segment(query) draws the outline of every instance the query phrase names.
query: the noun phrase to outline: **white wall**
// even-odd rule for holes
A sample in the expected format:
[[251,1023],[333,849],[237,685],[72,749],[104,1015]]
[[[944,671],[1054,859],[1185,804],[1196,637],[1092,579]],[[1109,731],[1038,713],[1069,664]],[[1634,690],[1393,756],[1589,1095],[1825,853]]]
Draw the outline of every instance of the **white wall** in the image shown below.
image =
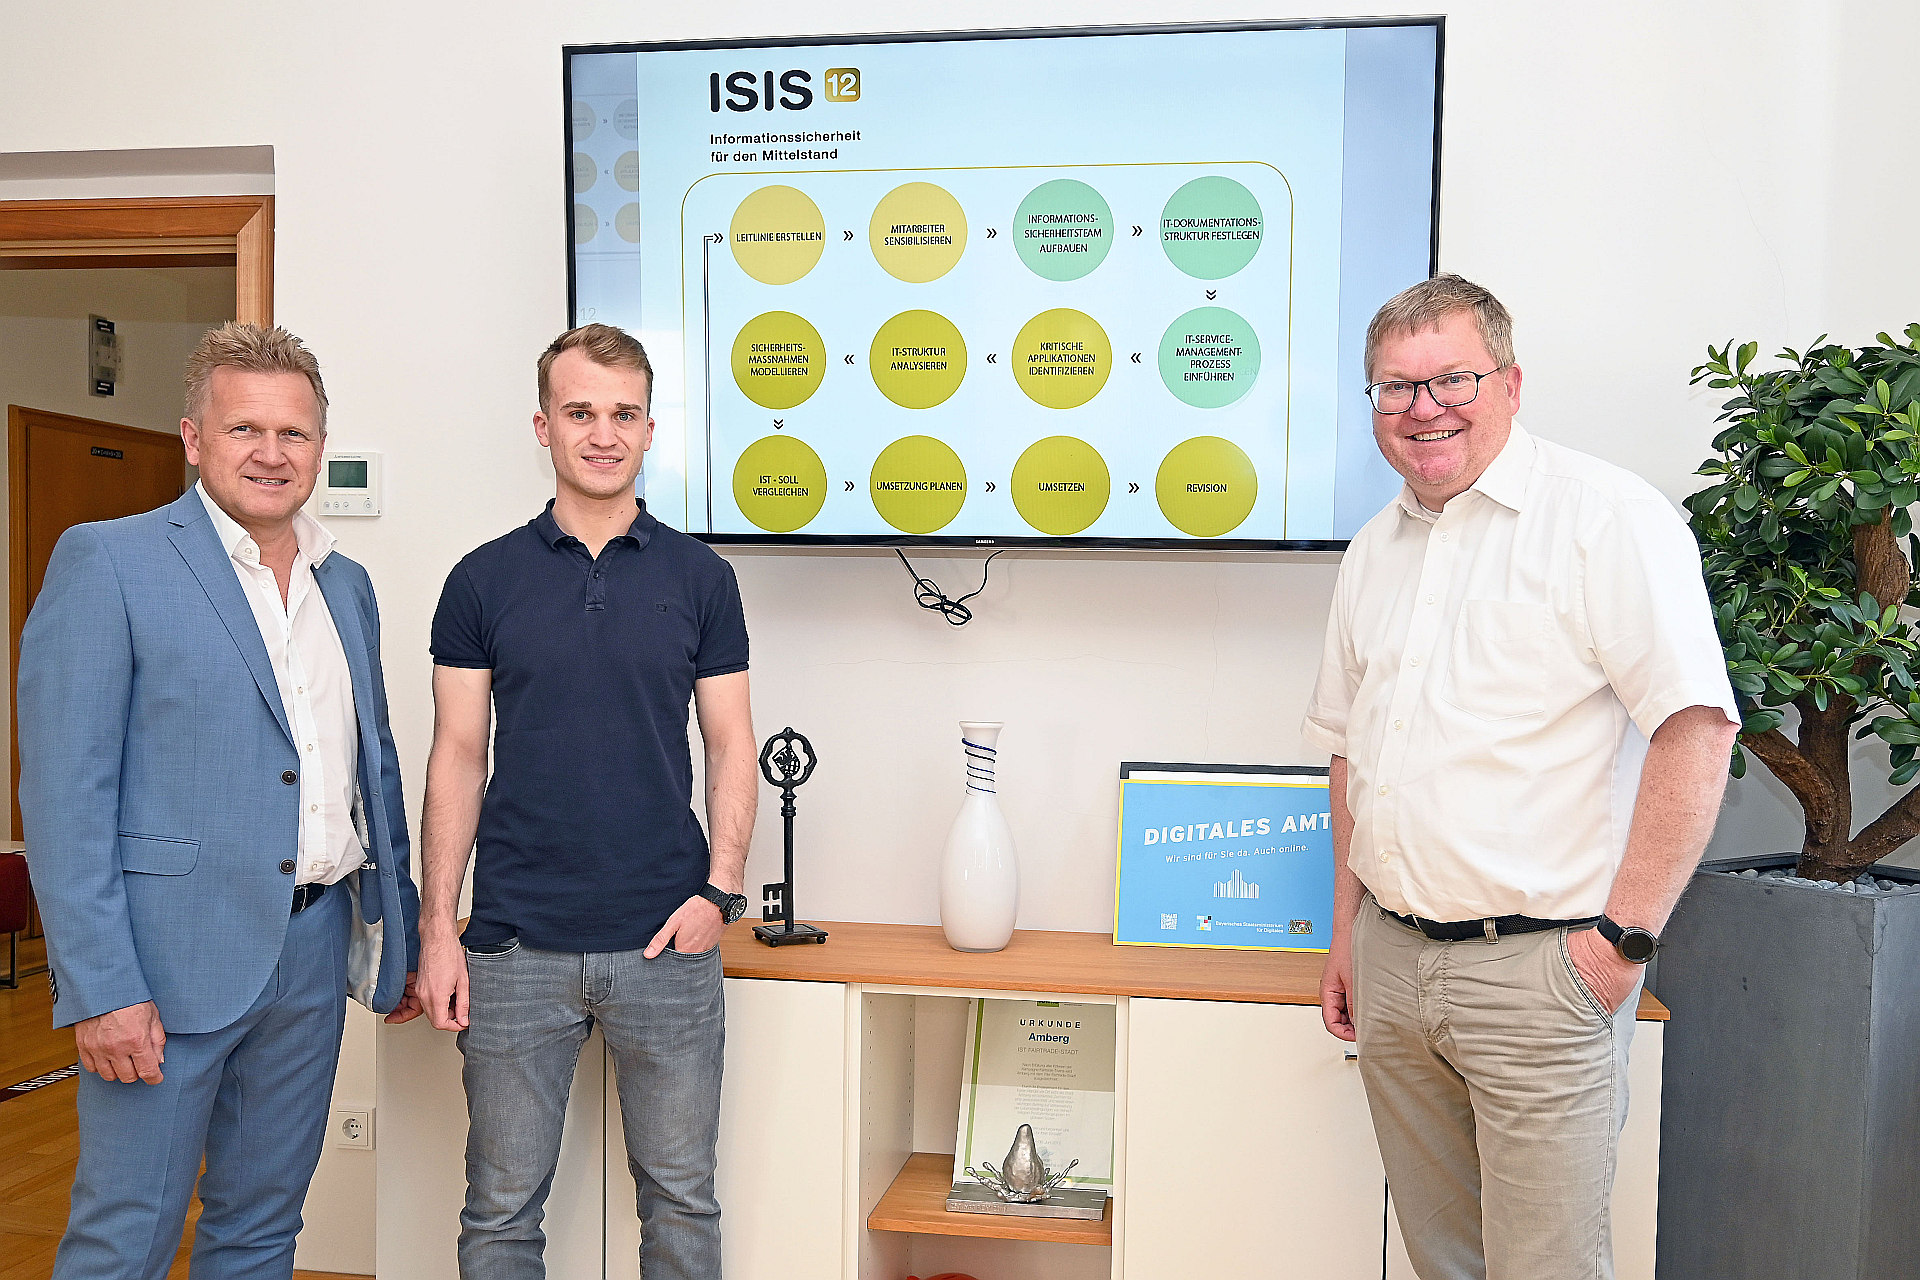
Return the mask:
[[[529,432],[533,355],[566,322],[560,185],[561,43],[923,28],[1315,16],[1377,8],[1316,0],[1248,5],[1062,1],[1044,12],[1011,0],[968,5],[708,3],[349,3],[315,7],[212,3],[121,9],[110,27],[80,9],[14,7],[8,43],[49,55],[18,60],[0,85],[0,151],[272,145],[276,161],[278,317],[309,340],[328,371],[334,443],[386,452],[388,516],[335,523],[347,552],[368,564],[382,595],[395,732],[416,806],[430,726],[427,626],[444,573],[465,550],[532,516],[550,492],[551,475]],[[1908,231],[1920,194],[1906,52],[1920,45],[1920,15],[1902,0],[1707,0],[1572,6],[1521,0],[1457,0],[1448,26],[1441,263],[1491,285],[1517,313],[1530,428],[1636,469],[1677,498],[1707,447],[1716,398],[1686,385],[1707,341],[1757,337],[1765,350],[1827,332],[1854,342],[1920,313],[1920,267]],[[813,737],[824,763],[802,796],[800,904],[809,917],[933,921],[935,865],[960,789],[955,720],[1004,718],[1002,796],[1024,853],[1023,926],[1099,930],[1109,922],[1115,765],[1122,759],[1312,761],[1296,730],[1321,637],[1334,564],[1309,557],[1018,554],[1003,555],[964,630],[912,607],[905,573],[889,554],[734,554],[754,635],[757,720],[763,734],[789,723]],[[1798,825],[1765,782],[1741,787],[1720,843],[1789,847]],[[748,875],[751,886],[780,875],[778,818],[764,813]],[[915,560],[952,592],[977,582],[977,556]],[[1603,368],[1623,393],[1594,391]]]

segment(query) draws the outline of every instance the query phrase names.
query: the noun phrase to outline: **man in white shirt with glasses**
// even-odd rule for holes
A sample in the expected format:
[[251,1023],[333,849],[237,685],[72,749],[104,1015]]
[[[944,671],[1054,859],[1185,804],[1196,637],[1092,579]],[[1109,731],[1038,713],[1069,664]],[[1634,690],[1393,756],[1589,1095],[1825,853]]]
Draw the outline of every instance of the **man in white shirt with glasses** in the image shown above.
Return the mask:
[[1330,752],[1337,890],[1334,929],[1320,997],[1328,1030],[1359,1045],[1362,1076],[1408,1253],[1422,1280],[1605,1280],[1612,1276],[1609,1198],[1627,1097],[1627,1056],[1644,966],[1713,829],[1738,718],[1691,534],[1669,501],[1632,473],[1528,434],[1515,420],[1521,387],[1507,310],[1483,287],[1443,274],[1396,295],[1371,321],[1365,350],[1376,442],[1406,486],[1354,539],[1341,565],[1318,682],[1302,728],[1306,740]]

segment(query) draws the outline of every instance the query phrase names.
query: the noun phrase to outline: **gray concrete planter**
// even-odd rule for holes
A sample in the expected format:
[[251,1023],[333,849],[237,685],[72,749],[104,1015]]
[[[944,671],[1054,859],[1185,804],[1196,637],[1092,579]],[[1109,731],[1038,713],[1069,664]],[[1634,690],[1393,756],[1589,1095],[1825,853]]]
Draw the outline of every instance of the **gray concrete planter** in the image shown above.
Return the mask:
[[[1866,895],[1717,873],[1793,866],[1786,856],[1703,864],[1666,929],[1653,986],[1674,1016],[1665,1034],[1658,1234],[1658,1280],[1911,1280],[1920,1274],[1920,892]],[[1920,885],[1920,871],[1882,866],[1874,877]]]

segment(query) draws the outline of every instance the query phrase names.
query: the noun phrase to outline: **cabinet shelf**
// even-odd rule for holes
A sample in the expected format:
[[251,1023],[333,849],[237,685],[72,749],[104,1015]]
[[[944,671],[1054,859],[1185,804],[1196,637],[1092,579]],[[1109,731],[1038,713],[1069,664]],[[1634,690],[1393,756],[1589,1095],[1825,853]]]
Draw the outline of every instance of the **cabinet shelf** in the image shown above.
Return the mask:
[[1108,1246],[1112,1245],[1111,1199],[1107,1218],[1097,1220],[1012,1216],[948,1212],[944,1206],[952,1185],[953,1155],[913,1152],[867,1219],[868,1228],[884,1231]]

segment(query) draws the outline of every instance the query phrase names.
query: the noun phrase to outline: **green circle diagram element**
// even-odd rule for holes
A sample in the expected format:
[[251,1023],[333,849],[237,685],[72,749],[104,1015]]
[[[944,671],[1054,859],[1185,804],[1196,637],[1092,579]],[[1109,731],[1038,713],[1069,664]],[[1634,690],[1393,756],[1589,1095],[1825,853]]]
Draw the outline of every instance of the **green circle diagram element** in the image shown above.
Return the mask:
[[1067,409],[1084,405],[1099,393],[1111,372],[1112,352],[1108,337],[1098,322],[1084,313],[1067,307],[1040,313],[1025,324],[1016,337],[1011,361],[1013,374],[1022,391],[1036,403],[1048,408]]
[[967,238],[967,218],[958,200],[944,188],[924,181],[902,184],[880,199],[870,220],[869,245],[879,265],[893,277],[909,283],[925,283],[942,277],[956,265],[965,249]]
[[1251,389],[1260,369],[1261,351],[1257,336],[1249,323],[1235,312],[1219,307],[1200,307],[1181,316],[1165,331],[1158,350],[1159,373],[1170,392],[1185,403],[1204,410],[1234,404]]
[[892,527],[906,534],[929,535],[948,525],[958,513],[966,498],[966,477],[963,462],[949,445],[932,437],[917,434],[897,440],[881,451],[871,471],[870,494],[877,513]]
[[1101,455],[1089,443],[1070,436],[1061,435],[1045,438],[1026,448],[1013,468],[1010,495],[1017,511],[1028,524],[1040,532],[1054,536],[1070,536],[1082,532],[1099,518],[1109,501],[1111,486],[1109,469]]
[[1250,514],[1257,497],[1258,483],[1254,466],[1246,453],[1233,443],[1215,435],[1188,439],[1172,449],[1160,465],[1156,480],[1156,498],[1161,511],[1171,524],[1192,537],[1220,537],[1238,527]]
[[820,260],[824,247],[824,221],[818,206],[807,194],[791,186],[775,185],[756,190],[739,203],[730,225],[728,241],[736,262],[750,277],[766,285],[785,285],[804,277]]
[[1173,192],[1163,211],[1160,230],[1163,249],[1174,266],[1187,275],[1204,280],[1222,279],[1243,269],[1259,251],[1264,235],[1264,218],[1256,197],[1241,183],[1220,175],[1194,179]]
[[955,393],[966,375],[967,349],[958,328],[947,318],[932,311],[914,310],[895,315],[881,326],[870,347],[869,365],[876,386],[892,403],[907,409],[927,409],[943,403]]
[[1080,279],[1099,267],[1112,246],[1113,222],[1110,207],[1097,190],[1074,179],[1056,179],[1038,186],[1022,201],[1015,214],[1012,236],[1020,260],[1039,277],[1055,282]]
[[754,403],[768,409],[788,409],[805,402],[818,388],[824,376],[826,362],[823,342],[815,328],[803,318],[790,312],[774,311],[755,317],[742,328],[733,345],[731,355],[732,372],[738,387]]
[[825,468],[817,453],[803,441],[789,436],[767,436],[748,446],[739,457],[733,473],[733,495],[742,514],[759,529],[775,533],[787,533],[803,528],[820,513],[829,487]]

